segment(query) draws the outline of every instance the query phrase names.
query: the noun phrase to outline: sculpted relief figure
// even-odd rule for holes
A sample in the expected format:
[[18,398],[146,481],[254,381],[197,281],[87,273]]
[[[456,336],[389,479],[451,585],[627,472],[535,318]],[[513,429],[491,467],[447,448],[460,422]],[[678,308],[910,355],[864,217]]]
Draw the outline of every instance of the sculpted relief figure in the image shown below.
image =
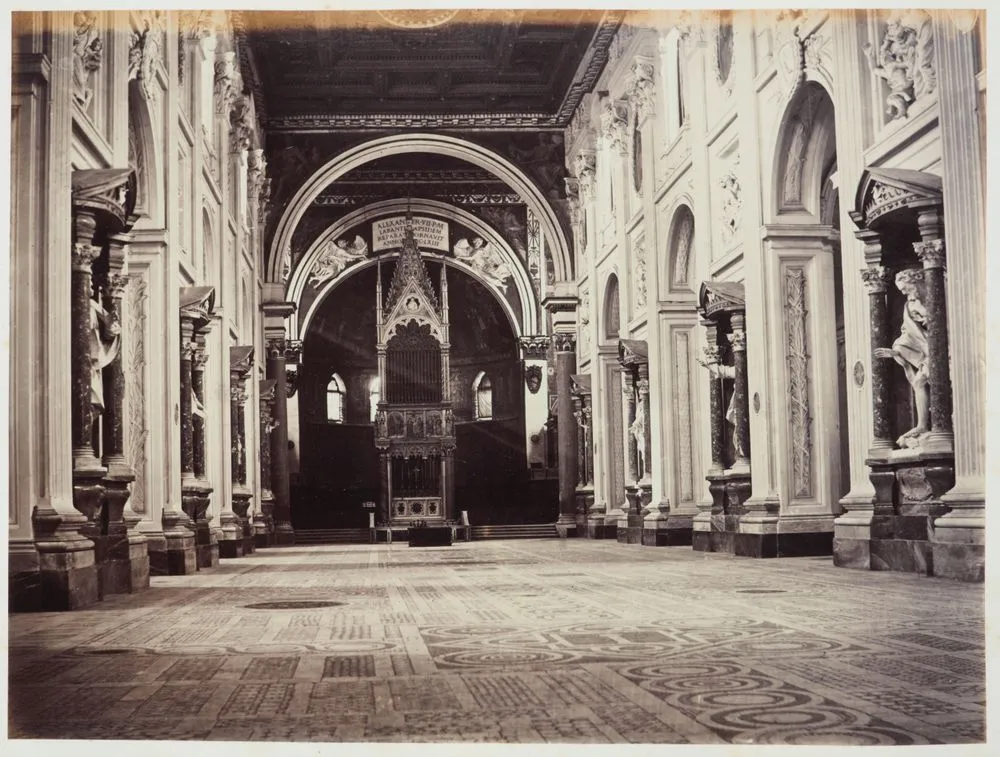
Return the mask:
[[930,429],[929,415],[930,393],[928,366],[927,314],[923,302],[926,293],[922,269],[908,269],[899,272],[895,278],[896,287],[908,298],[903,310],[903,321],[900,335],[894,342],[891,348],[878,348],[874,350],[874,357],[882,359],[893,359],[902,366],[913,391],[916,405],[917,425],[899,437],[896,444],[901,448],[915,448],[920,446],[921,439]]
[[310,273],[310,283],[317,288],[324,282],[339,275],[345,268],[366,256],[368,252],[367,242],[361,237],[357,235],[352,243],[345,238],[337,241],[328,241],[324,246]]
[[471,244],[464,238],[457,241],[453,250],[455,257],[479,272],[492,284],[503,291],[506,289],[506,282],[513,274],[509,267],[497,250],[479,236],[473,238]]

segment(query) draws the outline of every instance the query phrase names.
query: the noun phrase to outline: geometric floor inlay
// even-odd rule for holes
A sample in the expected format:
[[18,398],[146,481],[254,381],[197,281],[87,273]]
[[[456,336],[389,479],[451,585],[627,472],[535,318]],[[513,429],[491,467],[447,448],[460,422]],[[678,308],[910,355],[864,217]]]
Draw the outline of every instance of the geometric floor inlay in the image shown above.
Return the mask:
[[411,550],[404,545],[290,547],[266,550],[187,577],[155,577],[148,592],[110,598],[88,611],[10,615],[10,737],[21,738],[372,742],[462,742],[690,744],[913,745],[981,742],[985,736],[984,587],[908,574],[845,570],[819,558],[741,559],[678,547],[652,548],[586,539],[459,543],[452,547]]

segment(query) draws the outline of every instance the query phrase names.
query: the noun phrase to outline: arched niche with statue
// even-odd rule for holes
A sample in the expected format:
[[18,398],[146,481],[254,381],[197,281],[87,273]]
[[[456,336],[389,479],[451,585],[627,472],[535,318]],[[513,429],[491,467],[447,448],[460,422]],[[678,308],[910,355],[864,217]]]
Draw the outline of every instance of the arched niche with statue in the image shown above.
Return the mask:
[[[874,488],[872,545],[892,539],[900,544],[871,559],[884,560],[890,568],[905,568],[894,556],[905,546],[902,563],[929,566],[928,529],[934,517],[946,511],[939,498],[954,485],[954,447],[945,281],[946,259],[942,181],[937,175],[912,170],[871,168],[863,172],[850,216],[858,228],[856,235],[865,245],[866,267],[861,272],[869,303],[872,354],[870,367],[873,437],[866,462]],[[863,372],[856,367],[856,378]]]

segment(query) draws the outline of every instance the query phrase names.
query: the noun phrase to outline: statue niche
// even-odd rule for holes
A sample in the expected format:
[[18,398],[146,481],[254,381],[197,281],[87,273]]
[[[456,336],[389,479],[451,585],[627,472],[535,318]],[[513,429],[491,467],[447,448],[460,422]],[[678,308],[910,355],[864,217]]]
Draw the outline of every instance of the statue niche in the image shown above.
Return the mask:
[[754,542],[754,536],[740,533],[739,520],[745,513],[744,503],[751,493],[749,413],[748,399],[744,286],[738,283],[709,281],[702,284],[698,308],[706,334],[707,343],[700,363],[709,373],[711,464],[706,476],[712,499],[711,510],[696,517],[692,540],[693,548],[702,551],[720,551],[759,557],[763,546]]
[[[933,519],[947,511],[940,497],[954,485],[954,456],[945,279],[946,262],[941,177],[912,170],[871,168],[862,173],[851,216],[858,229],[856,235],[865,245],[866,268],[860,271],[869,302],[872,353],[871,376],[873,436],[866,460],[874,490],[871,536],[866,540],[873,568],[877,559],[883,569],[931,571],[929,533]],[[838,542],[856,538],[835,534],[835,555]]]

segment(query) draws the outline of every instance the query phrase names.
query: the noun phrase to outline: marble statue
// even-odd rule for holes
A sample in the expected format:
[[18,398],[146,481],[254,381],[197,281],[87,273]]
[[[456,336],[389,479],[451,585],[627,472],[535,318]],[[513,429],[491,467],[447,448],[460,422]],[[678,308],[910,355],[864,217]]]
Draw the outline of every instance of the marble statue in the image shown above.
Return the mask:
[[97,414],[104,413],[103,370],[116,358],[120,345],[120,327],[96,300],[90,299],[90,320],[91,396],[91,403],[94,407]]
[[[735,380],[735,367],[715,362],[707,362],[698,358],[698,361],[701,365],[709,370],[710,374],[713,378]],[[740,443],[739,436],[735,431],[736,420],[735,413],[735,407],[736,393],[734,391],[730,399],[725,418],[728,423],[732,426],[734,430],[732,435],[733,441],[733,448],[737,457],[745,457],[745,451],[740,448]]]
[[923,302],[926,295],[922,269],[906,269],[896,274],[895,281],[897,287],[907,298],[903,311],[903,320],[900,334],[890,348],[878,348],[874,350],[874,357],[882,359],[891,358],[901,365],[912,388],[916,404],[917,425],[899,437],[896,444],[901,448],[919,448],[922,437],[930,431],[929,415],[930,393],[928,366],[927,314]]
[[647,469],[647,464],[645,452],[646,416],[646,402],[640,399],[636,404],[636,413],[635,418],[629,429],[637,445],[637,457],[639,465],[637,473],[640,477],[644,476]]

